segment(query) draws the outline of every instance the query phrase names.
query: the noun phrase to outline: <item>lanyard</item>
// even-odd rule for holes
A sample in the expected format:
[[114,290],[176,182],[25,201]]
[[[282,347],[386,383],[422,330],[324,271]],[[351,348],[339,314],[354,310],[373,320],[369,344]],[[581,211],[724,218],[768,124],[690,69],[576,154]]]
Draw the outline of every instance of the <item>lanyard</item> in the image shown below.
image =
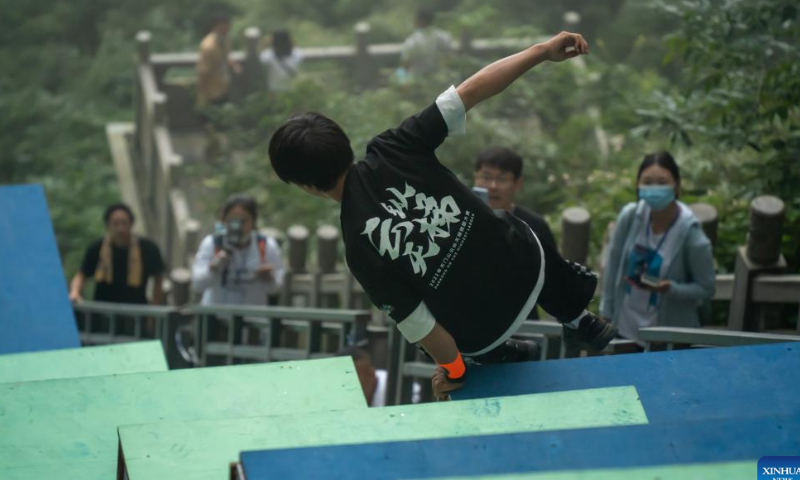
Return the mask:
[[[663,244],[668,234],[677,221],[680,216],[681,212],[679,207],[677,214],[670,224],[653,252],[654,254],[659,251]],[[649,247],[649,239],[651,227],[651,220],[649,217],[646,228],[646,241]]]

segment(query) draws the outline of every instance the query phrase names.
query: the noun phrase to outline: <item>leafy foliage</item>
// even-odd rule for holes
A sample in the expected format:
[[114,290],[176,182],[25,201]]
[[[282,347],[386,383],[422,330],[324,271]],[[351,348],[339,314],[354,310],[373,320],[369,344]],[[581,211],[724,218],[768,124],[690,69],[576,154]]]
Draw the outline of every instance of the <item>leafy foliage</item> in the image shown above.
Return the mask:
[[24,2],[0,2],[0,123],[0,184],[37,182],[44,185],[67,276],[76,271],[85,248],[90,241],[102,234],[101,216],[105,206],[120,199],[105,133],[106,122],[132,118],[133,37],[139,29],[149,29],[154,32],[156,48],[184,50],[196,44],[210,13],[226,6],[218,2],[178,0],[167,4],[153,0],[126,2],[115,0],[87,0],[53,1],[32,0]]
[[[796,191],[800,173],[798,23],[795,2],[780,0],[664,2],[655,10],[643,2],[574,0],[560,2],[437,0],[429,3],[439,12],[438,23],[457,37],[467,29],[477,36],[534,37],[562,29],[564,12],[578,10],[592,50],[584,69],[565,64],[538,67],[505,93],[470,112],[468,137],[449,139],[438,153],[442,161],[470,183],[473,160],[479,151],[491,145],[506,145],[520,152],[525,160],[525,186],[520,202],[545,214],[558,232],[560,211],[567,206],[583,205],[593,213],[592,256],[597,257],[605,228],[625,203],[634,200],[634,171],[644,153],[668,147],[679,160],[684,178],[683,199],[712,202],[721,214],[717,259],[723,271],[731,268],[735,246],[745,243],[748,201],[761,193],[777,194],[787,202],[787,231],[784,251],[797,269],[800,243],[800,200]],[[410,31],[416,2],[285,0],[255,3],[243,0],[188,0],[123,2],[119,0],[33,0],[0,3],[0,183],[43,182],[68,275],[75,271],[86,243],[102,232],[101,209],[119,197],[104,131],[105,122],[132,119],[134,33],[144,28],[153,32],[154,51],[186,51],[195,49],[211,13],[223,10],[235,13],[233,35],[235,47],[245,26],[258,25],[265,31],[289,27],[299,45],[347,44],[353,41],[352,26],[359,21],[370,21],[372,42],[401,41]],[[380,88],[363,92],[353,88],[348,72],[336,65],[308,68],[291,91],[282,96],[256,95],[237,108],[216,112],[220,124],[229,126],[230,147],[215,164],[195,166],[186,173],[217,189],[218,197],[206,199],[211,212],[229,192],[249,191],[263,204],[267,222],[281,228],[293,223],[336,222],[336,206],[311,197],[278,181],[269,166],[265,148],[272,131],[292,112],[311,109],[323,111],[341,123],[351,137],[357,156],[372,136],[427,105],[445,87],[458,82],[481,67],[486,60],[459,58],[435,79],[404,86],[393,85],[386,71]]]
[[764,194],[776,195],[786,202],[787,216],[783,250],[794,270],[800,267],[800,196],[797,189],[800,176],[800,53],[797,49],[800,33],[797,3],[784,0],[729,0],[719,6],[706,0],[699,0],[676,5],[661,4],[661,9],[681,20],[679,30],[669,37],[669,59],[681,58],[685,65],[683,81],[668,91],[655,93],[647,107],[638,111],[646,123],[638,131],[668,136],[674,144],[710,146],[706,151],[717,172],[710,186],[717,187],[710,197],[722,211],[723,241],[731,240],[727,229],[732,228],[737,242],[743,244],[746,230],[746,210],[752,197]]

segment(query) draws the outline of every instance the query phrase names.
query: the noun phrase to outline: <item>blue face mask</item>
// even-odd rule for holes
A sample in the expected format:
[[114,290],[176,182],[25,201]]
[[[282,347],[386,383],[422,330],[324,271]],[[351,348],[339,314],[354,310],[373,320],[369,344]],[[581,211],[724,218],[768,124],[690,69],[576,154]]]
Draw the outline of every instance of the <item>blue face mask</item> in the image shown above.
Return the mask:
[[639,198],[647,203],[653,211],[659,211],[668,207],[675,199],[675,191],[673,186],[667,185],[660,185],[656,186],[643,186],[639,187]]

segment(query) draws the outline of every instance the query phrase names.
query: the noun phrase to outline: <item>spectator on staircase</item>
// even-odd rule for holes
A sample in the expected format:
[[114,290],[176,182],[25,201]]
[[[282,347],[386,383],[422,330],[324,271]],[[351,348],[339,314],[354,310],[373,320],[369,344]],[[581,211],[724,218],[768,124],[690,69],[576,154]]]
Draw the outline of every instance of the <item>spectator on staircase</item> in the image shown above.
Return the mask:
[[[523,186],[523,180],[522,176],[523,164],[522,157],[507,147],[490,147],[479,154],[476,160],[474,170],[474,187],[478,187],[475,192],[482,196],[486,195],[485,199],[492,209],[508,211],[527,224],[541,241],[550,244],[557,251],[557,245],[553,234],[547,222],[538,214],[516,203],[516,197]],[[534,320],[539,319],[538,308],[533,308],[530,313],[528,318]]]
[[285,30],[276,30],[270,37],[271,46],[260,53],[260,62],[265,66],[269,91],[275,93],[285,91],[290,88],[292,82],[299,73],[299,68],[303,60],[302,56],[298,50],[294,48],[294,44],[291,36],[289,32]]
[[485,150],[478,155],[474,168],[474,186],[486,189],[488,196],[488,203],[494,209],[506,210],[525,222],[532,229],[539,239],[548,243],[556,250],[557,245],[551,229],[543,217],[517,203],[517,195],[523,187],[523,161],[521,156],[509,148],[503,147],[492,147]]
[[613,322],[618,327],[620,336],[644,345],[639,339],[639,329],[654,326],[701,327],[698,308],[713,297],[715,289],[715,275],[711,244],[691,209],[679,200],[681,184],[679,168],[672,156],[666,151],[645,156],[640,166],[637,177],[638,201],[625,206],[619,214],[608,250],[600,310],[601,317]]
[[214,234],[209,235],[202,241],[197,253],[192,270],[192,282],[194,291],[202,294],[201,304],[267,305],[267,293],[273,293],[283,285],[284,272],[280,249],[275,239],[259,234],[256,229],[257,207],[255,200],[251,197],[242,195],[232,195],[223,206],[220,220]]
[[230,45],[229,34],[231,23],[230,17],[226,15],[219,15],[213,18],[211,31],[206,35],[200,44],[198,62],[196,66],[197,72],[197,106],[204,106],[210,104],[222,104],[228,101],[228,93],[231,81],[231,71],[237,74],[241,73],[241,66],[230,58]]
[[157,245],[148,239],[136,236],[132,230],[135,220],[133,212],[127,205],[119,203],[109,206],[106,210],[103,217],[106,229],[105,236],[90,245],[86,251],[80,270],[72,279],[70,287],[70,301],[79,302],[83,300],[82,291],[87,279],[95,279],[94,301],[140,304],[147,304],[147,281],[152,278],[152,304],[163,304],[163,274],[165,269],[161,254]]
[[403,43],[401,54],[401,72],[399,76],[403,78],[407,76],[418,77],[424,77],[432,74],[439,70],[448,57],[452,52],[452,37],[446,32],[434,26],[435,12],[429,7],[420,7],[417,11],[415,17],[415,30]]

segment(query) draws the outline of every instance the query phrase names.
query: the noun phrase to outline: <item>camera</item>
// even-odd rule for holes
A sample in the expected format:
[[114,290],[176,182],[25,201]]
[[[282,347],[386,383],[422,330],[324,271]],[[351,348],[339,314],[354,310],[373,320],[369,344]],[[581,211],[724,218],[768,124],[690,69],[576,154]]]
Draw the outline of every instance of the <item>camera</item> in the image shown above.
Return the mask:
[[489,202],[489,193],[488,189],[481,187],[477,187],[477,186],[472,188],[473,192],[479,197],[486,203],[488,204]]
[[216,222],[215,227],[215,244],[226,251],[230,252],[235,248],[240,247],[244,242],[243,223],[240,219],[232,218],[227,223]]

